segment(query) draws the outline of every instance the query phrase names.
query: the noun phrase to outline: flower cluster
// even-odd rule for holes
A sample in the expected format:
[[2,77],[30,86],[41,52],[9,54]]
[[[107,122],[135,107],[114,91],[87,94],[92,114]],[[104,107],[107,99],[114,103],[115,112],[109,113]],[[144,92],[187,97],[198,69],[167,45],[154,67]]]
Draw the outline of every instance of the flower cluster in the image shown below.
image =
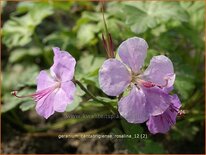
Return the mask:
[[[112,53],[112,44],[110,43],[110,48],[106,51],[110,54],[108,58],[103,64],[99,71],[99,81],[100,87],[103,91],[105,93],[110,96],[123,96],[118,103],[118,110],[121,116],[131,123],[141,123],[146,122],[148,128],[151,133],[164,133],[168,132],[171,126],[175,124],[179,109],[181,105],[177,95],[170,95],[175,80],[175,76],[172,62],[166,56],[160,55],[152,58],[148,67],[144,72],[141,71],[146,55],[148,46],[145,40],[137,37],[133,37],[123,42],[119,47],[117,51],[121,60],[114,58],[114,54]],[[37,102],[36,107],[37,113],[47,119],[56,112],[64,112],[68,104],[72,103],[76,87],[73,81],[76,61],[67,51],[61,51],[58,47],[53,48],[54,56],[54,63],[50,69],[50,75],[44,70],[40,72],[37,78],[37,91],[33,94],[25,96],[18,96],[16,91],[12,94],[19,98],[26,97],[32,97]],[[125,94],[126,90],[130,90],[126,96]]]
[[161,55],[153,57],[147,69],[142,73],[141,68],[144,62],[146,56],[148,45],[144,39],[136,37],[133,37],[123,42],[119,47],[117,51],[121,60],[113,58],[106,60],[102,66],[99,71],[99,79],[100,87],[103,91],[105,93],[110,96],[117,96],[124,92],[127,88],[130,90],[128,94],[120,99],[118,106],[118,110],[121,116],[125,118],[128,122],[133,123],[142,123],[147,121],[147,125],[150,132],[154,134],[157,133],[167,133],[171,126],[175,124],[177,114],[180,107],[180,102],[177,95],[169,95],[170,91],[173,89],[173,85],[175,80],[175,76],[172,62],[165,56]]

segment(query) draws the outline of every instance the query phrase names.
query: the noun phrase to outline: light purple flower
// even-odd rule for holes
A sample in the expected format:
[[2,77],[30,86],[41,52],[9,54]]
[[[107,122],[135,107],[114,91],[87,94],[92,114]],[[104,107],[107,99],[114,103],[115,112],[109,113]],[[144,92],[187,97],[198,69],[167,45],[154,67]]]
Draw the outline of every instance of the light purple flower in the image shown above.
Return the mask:
[[99,71],[99,79],[100,87],[103,91],[105,93],[110,96],[117,96],[124,92],[128,87],[130,90],[129,94],[121,99],[118,104],[118,110],[122,117],[124,117],[128,122],[133,123],[142,123],[146,121],[151,117],[160,115],[164,113],[170,106],[174,97],[168,94],[173,85],[175,80],[175,76],[174,72],[173,65],[170,59],[163,55],[155,56],[151,59],[150,63],[147,69],[142,73],[141,68],[143,65],[145,59],[148,46],[145,40],[137,37],[133,37],[128,39],[121,44],[118,49],[118,53],[120,57],[121,61],[113,58],[106,60],[102,66]]
[[73,79],[76,62],[74,58],[67,52],[66,51],[62,51],[61,52],[59,48],[53,48],[54,54],[54,63],[50,69],[50,72],[51,76],[49,76],[45,70],[41,71],[37,78],[37,91],[35,96],[34,97],[37,102],[36,109],[37,113],[42,116],[46,118],[46,119],[56,112],[64,112],[66,109],[67,105],[73,101],[73,97],[76,89],[75,85],[71,80]]
[[73,97],[76,89],[75,85],[72,81],[74,75],[74,71],[76,63],[75,59],[67,52],[65,51],[60,51],[60,49],[56,47],[54,49],[53,47],[54,57],[54,64],[51,66],[50,71],[51,76],[44,70],[40,72],[37,78],[37,89],[36,93],[30,95],[24,96],[17,96],[16,91],[12,92],[13,95],[20,98],[27,97],[31,97],[37,102],[36,106],[36,110],[39,115],[42,116],[47,119],[49,117],[54,114],[55,110],[57,112],[64,112],[66,109],[67,105],[73,101]]

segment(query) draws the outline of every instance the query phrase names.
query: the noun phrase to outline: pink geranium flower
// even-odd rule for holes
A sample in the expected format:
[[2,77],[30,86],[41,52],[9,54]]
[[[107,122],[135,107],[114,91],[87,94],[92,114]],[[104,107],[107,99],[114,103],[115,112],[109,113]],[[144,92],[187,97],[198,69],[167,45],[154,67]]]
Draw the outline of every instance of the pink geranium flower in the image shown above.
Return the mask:
[[[121,99],[118,104],[118,110],[121,116],[125,118],[128,122],[133,123],[142,123],[150,119],[148,123],[149,129],[152,131],[154,128],[150,125],[154,122],[155,124],[156,122],[153,117],[157,116],[164,115],[174,102],[177,103],[173,96],[169,95],[168,91],[169,92],[173,85],[175,80],[175,76],[174,72],[173,65],[170,59],[163,55],[155,56],[152,58],[148,67],[143,73],[140,70],[144,62],[146,56],[148,45],[144,39],[136,37],[128,39],[121,44],[118,49],[118,53],[120,57],[121,61],[113,58],[106,60],[102,66],[99,71],[99,79],[100,87],[103,91],[105,93],[110,96],[117,96],[124,92],[128,87],[130,90],[129,94]],[[168,117],[167,122],[171,121],[173,118]],[[157,128],[153,133],[160,132]],[[167,124],[167,125],[171,126],[171,123]]]
[[[67,52],[65,51],[60,51],[60,49],[56,47],[57,48],[53,48],[54,56],[54,64],[51,66],[50,71],[50,75],[44,70],[40,72],[37,78],[37,89],[36,93],[27,96],[33,97],[32,98],[37,102],[36,106],[36,110],[39,115],[42,116],[47,119],[49,117],[54,114],[55,110],[57,112],[64,112],[66,109],[67,105],[73,101],[73,97],[76,89],[75,85],[72,81],[74,75],[74,71],[76,63],[75,59]],[[17,96],[15,91],[13,94],[18,97],[22,98],[23,97],[28,97],[26,96]]]

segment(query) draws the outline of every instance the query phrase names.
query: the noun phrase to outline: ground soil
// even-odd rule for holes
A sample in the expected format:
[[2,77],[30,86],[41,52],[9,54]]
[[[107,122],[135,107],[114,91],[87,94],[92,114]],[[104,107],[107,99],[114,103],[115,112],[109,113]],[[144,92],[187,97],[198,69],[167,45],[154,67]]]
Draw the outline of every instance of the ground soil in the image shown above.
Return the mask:
[[[71,126],[66,126],[62,129],[41,132],[41,135],[33,135],[29,134],[21,129],[19,127],[12,123],[3,115],[2,120],[2,153],[7,154],[20,154],[22,153],[27,154],[31,154],[38,153],[36,154],[45,153],[62,153],[60,154],[69,153],[77,153],[84,154],[91,153],[89,154],[110,153],[128,153],[124,146],[121,140],[113,139],[83,138],[63,138],[59,139],[57,135],[52,135],[52,133],[80,133],[89,131],[98,128],[106,126],[109,123],[111,123],[111,120],[99,119],[88,122],[83,122],[75,124]],[[46,124],[51,123],[59,122],[57,121],[64,119],[64,115],[59,114],[55,116],[50,120],[46,121],[42,119],[33,111],[28,112],[23,115],[21,111],[18,111],[22,120],[26,123],[36,125],[37,128],[43,128]],[[102,134],[109,134],[109,129],[99,133]]]

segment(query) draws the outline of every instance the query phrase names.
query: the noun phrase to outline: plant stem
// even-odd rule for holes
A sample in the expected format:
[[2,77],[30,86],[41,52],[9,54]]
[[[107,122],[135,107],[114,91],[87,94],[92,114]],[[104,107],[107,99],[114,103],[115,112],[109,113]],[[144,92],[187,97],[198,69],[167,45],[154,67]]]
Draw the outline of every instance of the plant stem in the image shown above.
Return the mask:
[[106,106],[110,109],[113,114],[114,114],[116,110],[112,105],[108,104],[108,102],[105,102],[96,98],[95,95],[94,95],[86,88],[85,88],[81,82],[77,80],[75,80],[75,82],[78,86],[79,85],[80,88],[88,95],[95,101],[100,103]]
[[86,89],[80,81],[76,80],[75,79],[75,83],[78,84],[81,89],[95,101],[101,102],[103,101],[98,100],[90,91]]
[[[108,35],[109,34],[106,22],[104,14],[104,2],[101,2],[102,7],[101,5],[102,8],[101,9],[103,17],[103,21],[106,34]],[[108,37],[108,36],[107,35],[107,37]]]

